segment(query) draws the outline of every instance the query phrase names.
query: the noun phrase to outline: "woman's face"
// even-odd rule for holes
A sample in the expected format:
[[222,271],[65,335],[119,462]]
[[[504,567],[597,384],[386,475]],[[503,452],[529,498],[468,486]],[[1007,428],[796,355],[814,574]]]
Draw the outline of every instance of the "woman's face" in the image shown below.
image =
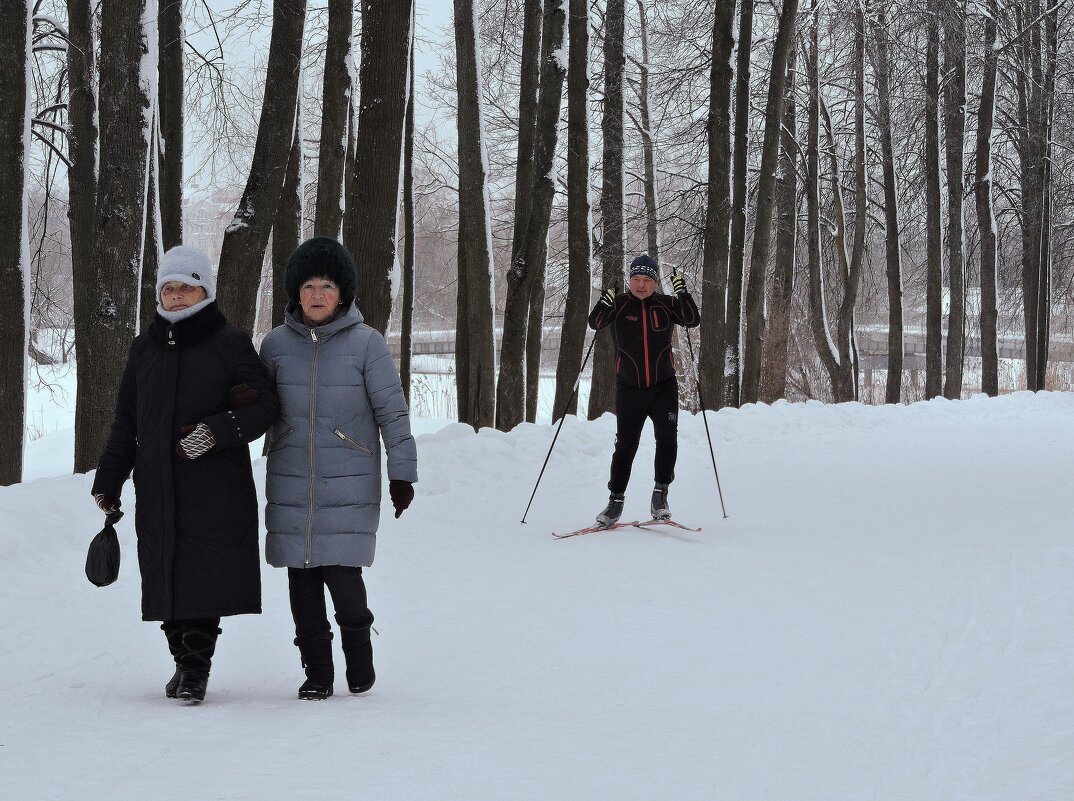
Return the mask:
[[165,311],[180,311],[188,308],[206,299],[208,294],[203,287],[189,285],[180,281],[168,281],[161,287],[161,304]]
[[310,279],[301,285],[299,302],[305,316],[310,321],[316,324],[324,322],[334,314],[340,303],[340,291],[338,286],[328,278],[321,277]]

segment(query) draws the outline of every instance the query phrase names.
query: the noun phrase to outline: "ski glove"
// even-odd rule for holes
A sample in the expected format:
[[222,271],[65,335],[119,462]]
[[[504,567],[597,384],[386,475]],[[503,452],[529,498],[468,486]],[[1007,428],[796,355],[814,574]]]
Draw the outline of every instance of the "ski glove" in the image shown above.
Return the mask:
[[598,303],[606,306],[610,308],[614,306],[616,294],[614,288],[607,288],[601,295]]
[[112,496],[102,493],[95,493],[93,496],[96,503],[101,510],[107,514],[118,511],[121,505],[120,500]]
[[680,295],[688,291],[685,280],[681,274],[676,272],[672,274],[671,279],[672,286],[676,294]]
[[199,423],[194,426],[185,426],[180,429],[180,433],[186,435],[177,442],[176,453],[182,459],[195,459],[210,451],[216,444],[212,432],[205,423]]
[[229,394],[230,408],[234,410],[249,407],[255,404],[259,396],[258,390],[252,388],[244,383],[230,387]]
[[395,518],[399,518],[403,511],[407,509],[413,500],[415,495],[412,482],[398,479],[394,479],[389,481],[389,494],[395,510]]

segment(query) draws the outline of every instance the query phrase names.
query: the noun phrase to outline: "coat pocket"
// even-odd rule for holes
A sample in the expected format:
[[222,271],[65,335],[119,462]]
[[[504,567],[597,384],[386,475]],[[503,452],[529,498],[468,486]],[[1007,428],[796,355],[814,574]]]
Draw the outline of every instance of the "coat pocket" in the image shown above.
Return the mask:
[[271,453],[279,448],[282,443],[293,431],[293,427],[289,427],[276,436],[275,432],[271,437],[267,453]]
[[372,450],[364,446],[354,439],[339,429],[333,429],[333,433],[343,441],[349,445],[369,455],[373,454]]

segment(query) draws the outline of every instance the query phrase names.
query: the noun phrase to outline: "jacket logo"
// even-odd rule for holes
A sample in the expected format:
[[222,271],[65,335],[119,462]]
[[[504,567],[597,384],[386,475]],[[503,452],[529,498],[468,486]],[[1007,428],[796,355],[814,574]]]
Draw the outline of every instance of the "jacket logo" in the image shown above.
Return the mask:
[[636,315],[625,315],[626,319],[633,322],[637,322],[640,318]]

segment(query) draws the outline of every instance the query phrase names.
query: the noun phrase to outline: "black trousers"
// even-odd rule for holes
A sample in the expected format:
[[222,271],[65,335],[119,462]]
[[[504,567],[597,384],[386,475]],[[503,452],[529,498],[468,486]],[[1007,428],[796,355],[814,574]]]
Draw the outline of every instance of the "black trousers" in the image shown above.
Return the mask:
[[612,493],[625,493],[646,418],[652,420],[656,442],[654,477],[655,483],[670,484],[673,480],[677,453],[678,381],[674,377],[651,387],[635,387],[616,382],[616,401],[617,431],[608,487]]
[[366,590],[361,567],[333,566],[306,568],[288,568],[290,604],[296,630],[296,641],[310,639],[331,638],[331,627],[328,620],[325,593],[327,587],[334,605],[336,622],[343,628],[354,629],[371,626],[374,618],[368,607]]

